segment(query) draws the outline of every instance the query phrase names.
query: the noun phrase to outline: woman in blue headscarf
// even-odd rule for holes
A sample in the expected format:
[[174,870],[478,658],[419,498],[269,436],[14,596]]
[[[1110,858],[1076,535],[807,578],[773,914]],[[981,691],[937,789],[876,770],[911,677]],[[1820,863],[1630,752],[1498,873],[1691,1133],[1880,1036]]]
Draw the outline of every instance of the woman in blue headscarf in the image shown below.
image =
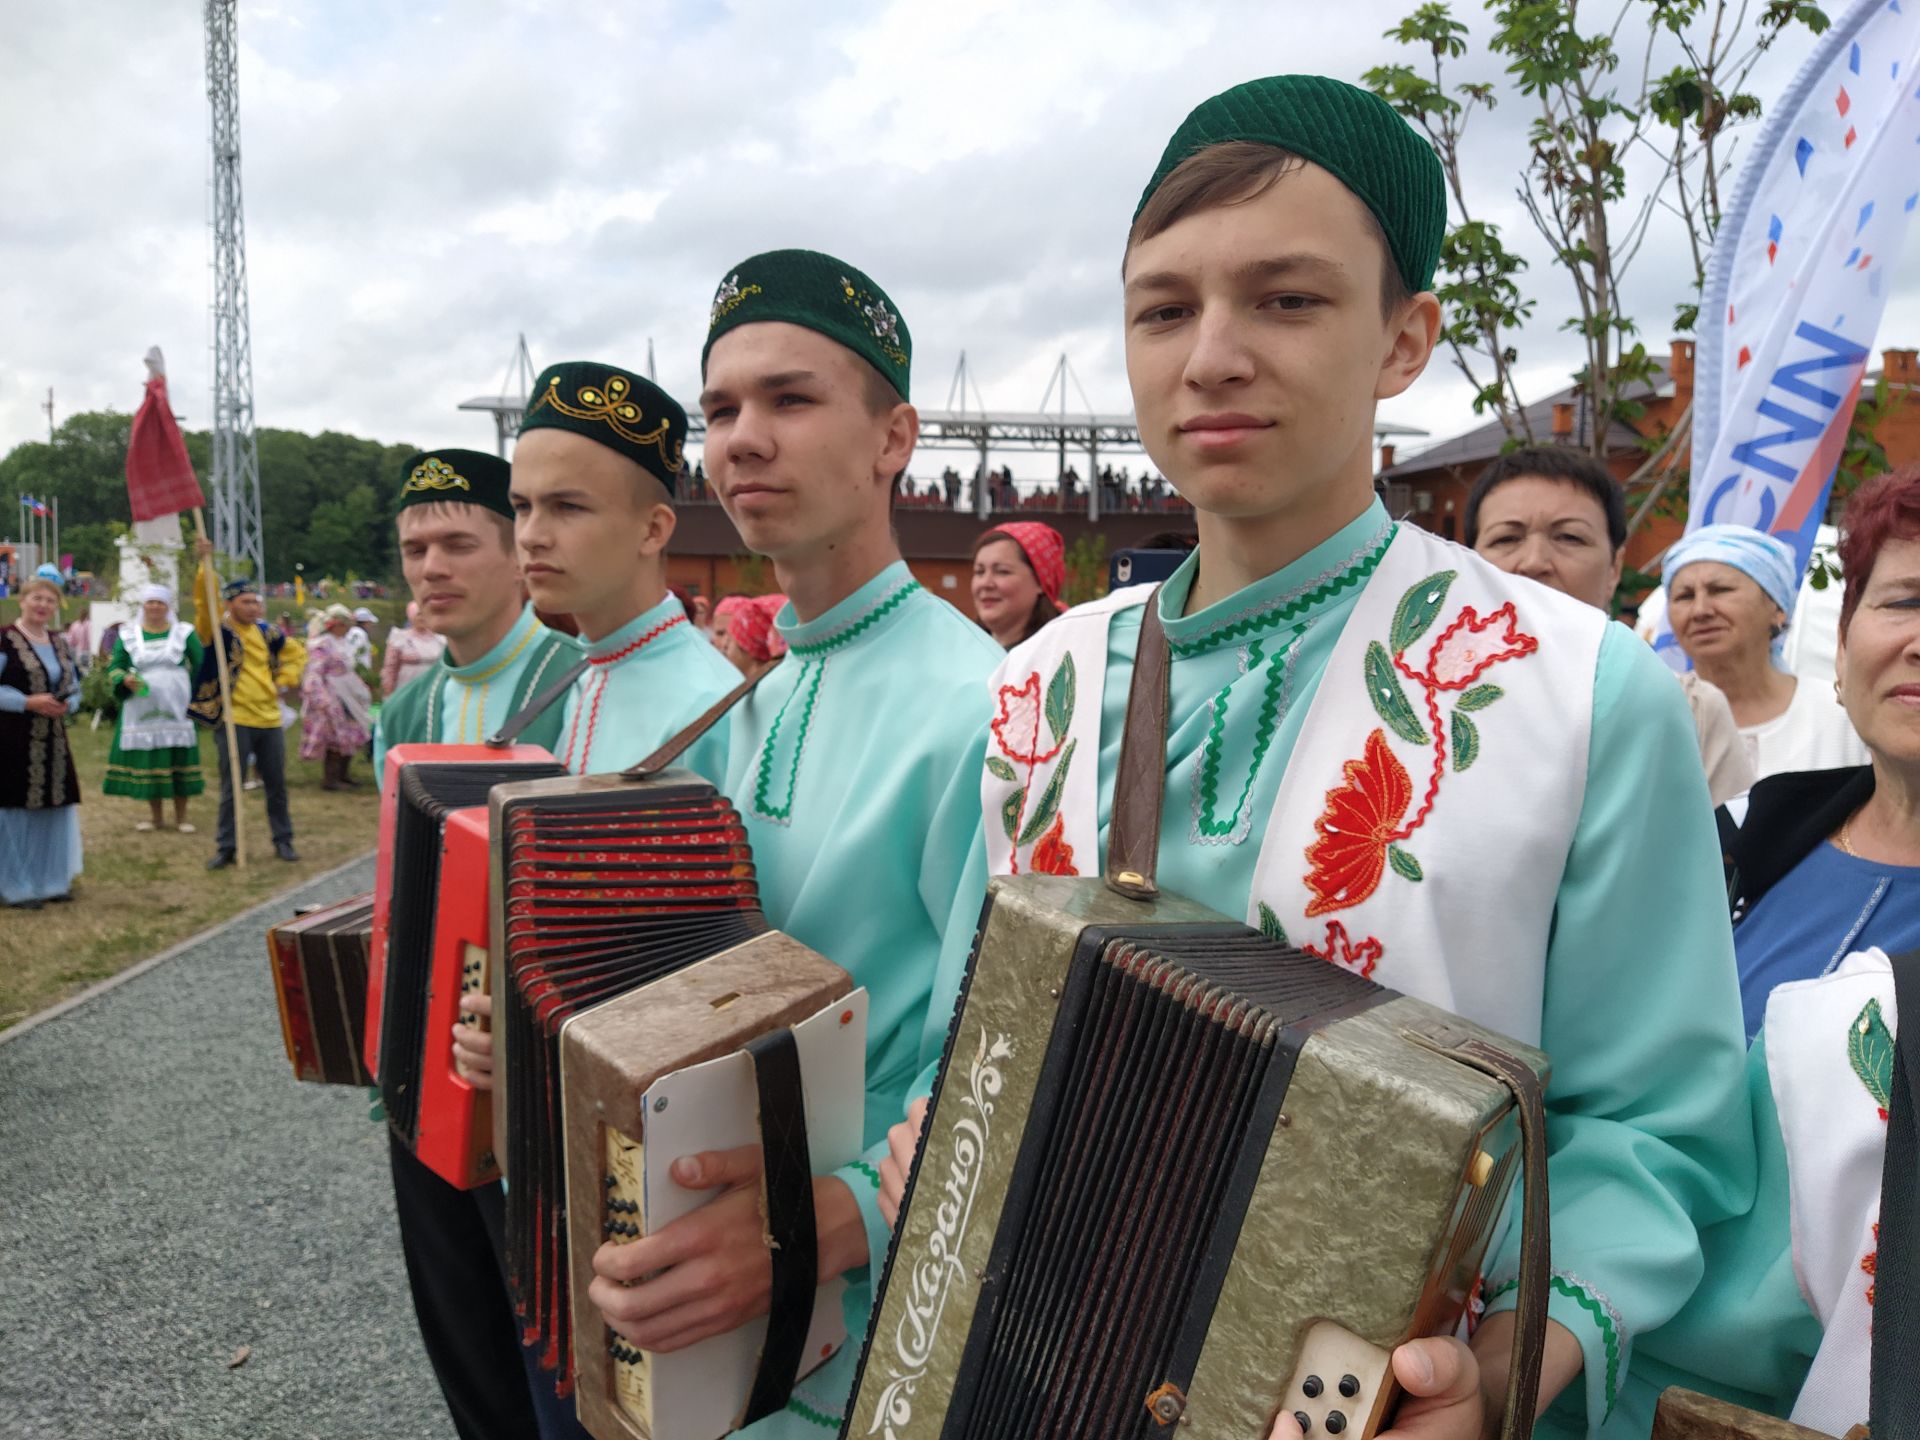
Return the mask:
[[1865,764],[1868,754],[1836,698],[1815,686],[1802,685],[1784,666],[1782,640],[1791,621],[1798,590],[1798,567],[1792,550],[1779,539],[1744,526],[1725,524],[1705,526],[1686,535],[1667,552],[1663,578],[1674,635],[1700,675],[1725,693],[1760,778],[1780,772],[1818,770]]

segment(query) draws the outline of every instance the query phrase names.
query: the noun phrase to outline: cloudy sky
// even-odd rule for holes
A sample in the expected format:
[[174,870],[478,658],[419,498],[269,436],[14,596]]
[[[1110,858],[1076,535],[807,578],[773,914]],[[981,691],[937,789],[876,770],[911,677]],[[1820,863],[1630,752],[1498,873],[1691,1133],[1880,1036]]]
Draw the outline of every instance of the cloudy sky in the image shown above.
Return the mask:
[[[1405,55],[1381,34],[1413,0],[1218,0],[1202,8],[1145,0],[833,0],[623,0],[601,5],[524,0],[241,0],[243,166],[258,423],[422,443],[491,446],[491,423],[454,406],[499,388],[517,333],[526,333],[535,363],[590,356],[642,368],[651,339],[663,384],[691,400],[709,296],[729,265],[759,249],[793,245],[831,250],[863,266],[895,295],[915,335],[915,399],[942,408],[961,352],[989,406],[1034,409],[1063,351],[1096,409],[1130,408],[1120,348],[1117,264],[1130,211],[1166,137],[1194,102],[1243,78],[1293,67],[1348,77]],[[176,410],[203,426],[210,407],[207,111],[201,5],[194,0],[90,0],[84,5],[11,4],[0,59],[0,228],[0,451],[45,433],[48,386],[59,413],[137,403],[146,346],[167,350]],[[1512,199],[1528,110],[1517,97],[1477,122],[1472,159],[1474,204],[1532,256],[1539,319],[1522,340],[1525,382],[1536,393],[1563,383],[1577,356],[1557,328],[1573,302]],[[1629,301],[1659,351],[1688,272],[1675,230],[1658,230],[1628,281]],[[1425,379],[1381,417],[1447,435],[1471,423],[1466,385],[1439,357]],[[1911,237],[1879,345],[1920,343],[1920,238]],[[1761,94],[1781,87],[1805,43],[1763,63]]]

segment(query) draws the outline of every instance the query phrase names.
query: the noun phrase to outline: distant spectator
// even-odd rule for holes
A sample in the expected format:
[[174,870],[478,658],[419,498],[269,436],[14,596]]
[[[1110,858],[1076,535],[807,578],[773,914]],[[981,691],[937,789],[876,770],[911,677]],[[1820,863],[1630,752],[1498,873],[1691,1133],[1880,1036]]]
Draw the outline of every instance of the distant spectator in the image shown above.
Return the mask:
[[361,607],[353,611],[351,617],[352,622],[346,634],[346,640],[353,657],[353,662],[357,669],[367,670],[373,667],[374,647],[369,627],[378,624],[378,617],[369,609]]
[[1785,669],[1781,641],[1791,620],[1800,583],[1795,553],[1781,540],[1744,526],[1717,523],[1687,533],[1667,551],[1663,576],[1674,635],[1699,672],[1725,693],[1753,759],[1757,777],[1867,763],[1867,750],[1834,695],[1800,681]]
[[167,828],[163,802],[172,800],[172,829],[191,834],[195,829],[186,819],[189,798],[204,792],[198,736],[188,711],[204,656],[203,645],[191,625],[179,621],[173,610],[173,594],[167,587],[151,583],[141,592],[141,623],[123,627],[109,663],[109,675],[119,699],[119,708],[103,792],[148,802],[149,818],[135,824],[136,831],[149,832]]
[[[1562,445],[1516,449],[1492,461],[1478,478],[1465,504],[1464,541],[1499,569],[1531,578],[1602,610],[1609,610],[1621,574],[1627,527],[1624,497],[1610,472],[1592,456]],[[1717,806],[1746,791],[1756,778],[1752,758],[1723,692],[1694,671],[1679,676],[1691,709],[1711,800]]]
[[1028,638],[1061,613],[1064,578],[1064,541],[1057,529],[1035,522],[1008,522],[984,533],[974,542],[971,590],[979,622],[1003,648],[1009,649]]
[[435,667],[445,647],[445,639],[418,624],[419,606],[417,602],[409,601],[406,610],[406,625],[392,631],[388,636],[381,671],[381,690],[383,701],[416,676]]
[[744,599],[729,612],[726,637],[719,643],[722,652],[743,674],[776,660],[786,653],[787,647],[774,622],[776,617],[787,602],[786,595],[777,593]]
[[80,692],[77,667],[57,624],[63,586],[57,568],[42,565],[21,587],[18,620],[0,629],[0,902],[34,911],[48,901],[68,901],[73,880],[82,870],[82,846],[78,807],[81,797],[68,738],[67,717],[78,707]]
[[301,759],[323,759],[323,789],[334,790],[359,784],[348,774],[352,755],[371,739],[370,693],[358,674],[349,638],[353,619],[346,607],[336,604],[327,611],[325,632],[310,647],[302,682],[302,722]]

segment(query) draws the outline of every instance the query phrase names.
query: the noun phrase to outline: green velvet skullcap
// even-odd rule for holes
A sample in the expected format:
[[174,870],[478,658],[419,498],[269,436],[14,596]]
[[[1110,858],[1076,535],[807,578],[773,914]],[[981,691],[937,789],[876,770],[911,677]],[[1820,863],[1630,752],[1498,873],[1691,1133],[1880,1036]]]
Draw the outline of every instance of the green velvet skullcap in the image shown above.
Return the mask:
[[1430,290],[1446,223],[1447,203],[1443,169],[1431,146],[1383,98],[1352,85],[1318,75],[1280,75],[1245,82],[1202,103],[1191,112],[1169,142],[1135,212],[1135,219],[1168,175],[1185,160],[1211,145],[1240,141],[1281,147],[1331,172],[1366,204],[1384,231],[1392,258],[1411,292]]
[[467,449],[451,448],[415,453],[402,465],[402,486],[396,510],[423,503],[446,502],[476,505],[512,519],[514,513],[509,499],[510,464],[497,456]]
[[716,291],[710,311],[710,327],[702,354],[703,379],[708,354],[718,337],[739,326],[759,322],[786,322],[810,329],[848,348],[876,369],[904,401],[909,395],[911,336],[898,308],[880,287],[861,271],[833,257],[808,250],[780,250],[756,255],[730,270]]
[[665,392],[646,378],[606,363],[577,361],[549,365],[538,378],[521,426],[521,434],[544,427],[566,430],[598,442],[647,470],[674,496],[685,471],[684,447],[689,425],[683,408]]

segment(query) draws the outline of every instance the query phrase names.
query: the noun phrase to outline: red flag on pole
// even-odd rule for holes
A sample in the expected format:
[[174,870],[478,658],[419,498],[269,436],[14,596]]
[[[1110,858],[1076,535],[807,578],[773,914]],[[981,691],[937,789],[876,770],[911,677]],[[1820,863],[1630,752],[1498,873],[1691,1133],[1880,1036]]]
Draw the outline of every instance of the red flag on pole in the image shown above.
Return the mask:
[[142,403],[133,420],[126,467],[127,481],[133,518],[137,523],[203,507],[206,502],[169,404],[163,360],[157,346],[146,357],[149,374]]

